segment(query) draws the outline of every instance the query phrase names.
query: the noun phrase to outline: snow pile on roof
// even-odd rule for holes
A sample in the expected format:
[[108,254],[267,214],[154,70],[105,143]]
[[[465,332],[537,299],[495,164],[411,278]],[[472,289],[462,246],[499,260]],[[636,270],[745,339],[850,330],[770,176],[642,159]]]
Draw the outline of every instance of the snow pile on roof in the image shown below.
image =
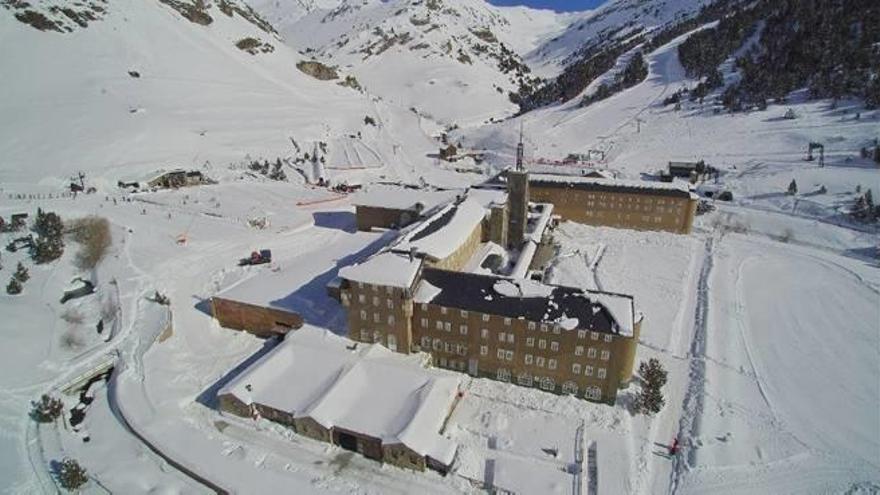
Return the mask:
[[503,189],[479,188],[471,188],[468,192],[467,197],[480,203],[485,209],[495,205],[503,205],[506,203],[508,195],[507,191]]
[[361,263],[344,267],[339,272],[339,276],[350,281],[367,283],[375,285],[396,287],[405,289],[411,287],[414,282],[422,263],[422,259],[407,254],[384,251],[368,259]]
[[527,279],[500,279],[494,284],[493,288],[496,292],[507,297],[534,298],[546,298],[551,296],[553,291],[553,287],[539,282]]
[[395,353],[379,345],[359,344],[319,328],[305,326],[288,334],[284,341],[222,388],[217,395],[232,394],[246,404],[257,403],[292,414],[296,418],[309,417],[326,428],[338,427],[380,439],[385,444],[402,444],[421,455],[426,455],[446,464],[451,463],[457,446],[439,433],[458,392],[460,381],[458,374],[420,367],[416,357]]
[[471,199],[467,199],[460,203],[447,206],[425,221],[417,228],[407,233],[393,249],[398,250],[409,251],[414,247],[419,254],[428,256],[434,259],[443,259],[454,253],[470,236],[486,215],[486,211],[478,201]]
[[636,314],[634,309],[633,300],[627,297],[622,297],[618,295],[609,293],[588,291],[591,300],[605,308],[611,316],[618,327],[618,333],[629,336],[633,335],[635,322],[640,321],[640,315]]
[[418,304],[430,302],[437,295],[441,292],[441,289],[433,285],[426,281],[421,281],[413,297],[413,301]]
[[355,194],[352,201],[353,206],[360,206],[404,210],[415,210],[417,204],[421,204],[421,211],[428,211],[438,206],[452,201],[461,191],[456,190],[436,191],[377,185],[371,187],[366,191]]
[[603,179],[562,175],[548,174],[534,174],[530,176],[530,182],[549,182],[575,184],[586,184],[591,185],[632,189],[675,191],[686,193],[690,193],[690,187],[687,183],[677,182],[667,183],[620,179]]
[[528,215],[527,234],[528,239],[536,243],[540,243],[548,223],[552,215],[554,207],[553,203],[531,203],[535,211],[529,211]]

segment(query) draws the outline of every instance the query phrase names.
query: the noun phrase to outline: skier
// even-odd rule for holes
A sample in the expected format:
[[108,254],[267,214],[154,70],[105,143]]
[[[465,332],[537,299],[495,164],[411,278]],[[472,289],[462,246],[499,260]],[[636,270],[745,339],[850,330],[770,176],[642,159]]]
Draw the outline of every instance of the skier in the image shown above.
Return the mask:
[[672,443],[669,448],[669,454],[670,456],[674,456],[678,453],[679,447],[679,442],[678,437],[675,437]]

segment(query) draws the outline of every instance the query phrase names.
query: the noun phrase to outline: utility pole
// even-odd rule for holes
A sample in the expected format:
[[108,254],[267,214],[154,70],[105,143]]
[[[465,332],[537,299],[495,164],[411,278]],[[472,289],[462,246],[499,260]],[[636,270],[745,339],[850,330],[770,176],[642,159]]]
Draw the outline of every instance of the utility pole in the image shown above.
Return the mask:
[[637,126],[637,133],[640,133],[640,125],[643,121],[644,122],[641,118],[637,117],[635,119]]

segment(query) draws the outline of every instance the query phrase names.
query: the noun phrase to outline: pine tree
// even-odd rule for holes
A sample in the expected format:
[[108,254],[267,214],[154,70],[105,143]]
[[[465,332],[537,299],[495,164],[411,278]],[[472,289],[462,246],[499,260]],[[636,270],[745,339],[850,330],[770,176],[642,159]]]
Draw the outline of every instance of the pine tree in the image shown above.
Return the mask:
[[789,185],[788,187],[787,194],[789,195],[793,195],[797,194],[798,189],[797,186],[796,181],[793,179]]
[[876,145],[874,151],[873,155],[874,157],[874,161],[879,164],[880,164],[880,145]]
[[6,288],[7,294],[14,295],[20,294],[22,291],[22,287],[21,283],[16,280],[14,276],[12,277]]
[[636,399],[635,405],[637,411],[646,414],[651,415],[660,411],[665,404],[665,400],[662,394],[662,388],[667,381],[667,373],[657,358],[651,358],[646,362],[642,362],[639,367],[639,372],[645,383]]
[[60,257],[63,253],[64,248],[63,237],[63,223],[60,218],[56,213],[52,212],[47,213],[38,208],[37,215],[34,226],[34,230],[39,236],[35,242],[32,254],[35,262],[40,263],[44,263],[52,261]]
[[61,400],[45,394],[43,394],[39,402],[32,402],[32,411],[31,415],[34,420],[41,423],[50,423],[59,418],[63,410],[63,404]]
[[88,478],[86,470],[76,461],[66,457],[61,464],[58,474],[59,481],[63,488],[67,489],[69,491],[73,491],[78,489],[88,482]]
[[16,272],[14,273],[13,278],[22,284],[29,280],[29,272],[20,261],[17,266]]

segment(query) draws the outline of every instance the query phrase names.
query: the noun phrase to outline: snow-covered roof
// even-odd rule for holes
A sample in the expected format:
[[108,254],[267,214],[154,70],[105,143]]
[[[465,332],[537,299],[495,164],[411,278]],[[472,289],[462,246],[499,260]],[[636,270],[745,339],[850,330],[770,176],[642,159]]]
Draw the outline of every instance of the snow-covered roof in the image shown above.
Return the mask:
[[231,394],[246,404],[256,403],[293,414],[296,418],[309,417],[326,428],[337,427],[380,439],[385,444],[401,443],[421,455],[426,455],[447,464],[451,463],[457,446],[439,433],[458,392],[460,381],[459,374],[422,367],[420,356],[395,353],[379,345],[357,343],[324,330],[307,325],[288,334],[285,340],[219,390],[218,395]]
[[620,179],[603,179],[561,175],[549,174],[532,174],[530,178],[530,183],[551,183],[563,185],[569,185],[573,187],[582,186],[600,189],[606,188],[608,189],[629,190],[633,192],[644,192],[660,194],[672,194],[678,196],[688,196],[692,193],[688,184],[677,182],[667,183]]
[[[421,302],[458,309],[545,323],[558,324],[563,328],[569,330],[576,328],[631,337],[639,315],[635,314],[633,296],[612,293],[591,291],[570,287],[551,285],[531,280],[426,268],[422,273],[420,284],[429,283],[434,289],[425,292]],[[416,293],[423,293],[420,286]]]
[[460,203],[448,205],[423,222],[416,228],[406,233],[398,243],[392,249],[396,251],[408,251],[415,249],[417,253],[436,259],[443,259],[451,255],[463,244],[485,217],[486,211],[479,201],[469,198]]
[[503,189],[479,188],[472,188],[467,192],[467,197],[480,203],[485,208],[489,208],[495,205],[503,205],[506,203],[508,195],[507,191]]
[[396,287],[405,289],[411,287],[423,262],[420,257],[412,257],[407,253],[401,253],[389,251],[384,251],[360,263],[344,267],[339,270],[339,276],[350,281],[367,283],[375,285]]
[[379,185],[373,185],[367,190],[354,195],[352,201],[353,206],[359,206],[400,210],[414,210],[417,203],[421,203],[422,211],[426,212],[438,206],[451,201],[463,191],[457,190],[436,191]]

